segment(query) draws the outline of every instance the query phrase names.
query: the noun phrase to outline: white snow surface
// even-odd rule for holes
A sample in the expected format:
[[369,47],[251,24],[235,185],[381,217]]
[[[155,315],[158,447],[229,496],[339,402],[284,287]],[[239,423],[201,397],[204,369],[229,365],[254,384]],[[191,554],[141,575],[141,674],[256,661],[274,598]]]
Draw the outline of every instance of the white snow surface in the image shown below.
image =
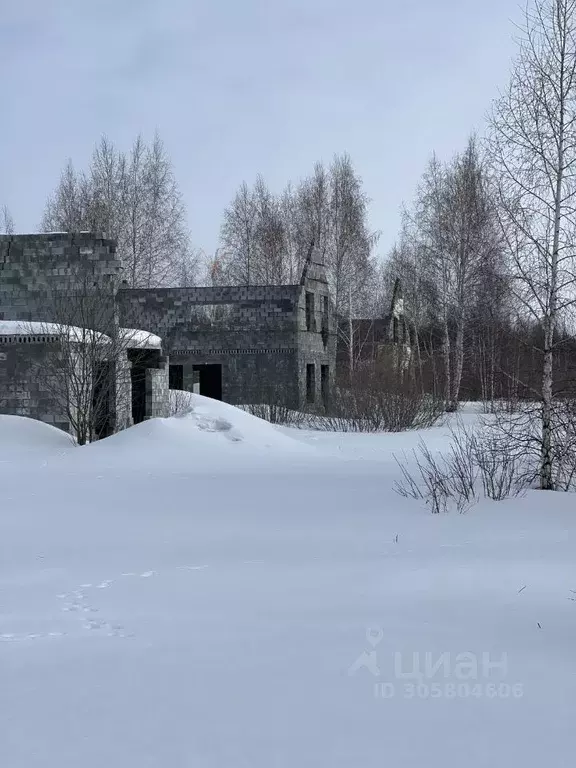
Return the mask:
[[25,461],[26,457],[35,457],[44,463],[51,458],[75,450],[72,438],[61,430],[33,419],[12,415],[0,415],[0,462],[15,465],[22,469],[20,462]]
[[[523,498],[497,503],[485,501],[466,514],[431,515],[420,503],[397,496],[391,487],[399,472],[392,455],[412,448],[422,436],[435,450],[447,446],[447,427],[396,435],[323,434],[276,428],[230,406],[193,395],[194,412],[184,417],[149,421],[90,447],[73,448],[68,437],[45,425],[14,417],[0,417],[0,667],[0,766],[8,768],[345,768],[511,768],[571,767],[574,763],[573,724],[576,699],[576,561],[575,497],[530,492]],[[418,680],[405,676],[416,660],[422,674]]]

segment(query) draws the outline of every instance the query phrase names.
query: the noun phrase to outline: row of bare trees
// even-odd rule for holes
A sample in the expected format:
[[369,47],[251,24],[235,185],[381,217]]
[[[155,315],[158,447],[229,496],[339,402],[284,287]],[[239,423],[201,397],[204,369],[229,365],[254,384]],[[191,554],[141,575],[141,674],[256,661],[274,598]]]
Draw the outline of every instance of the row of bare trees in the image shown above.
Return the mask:
[[[422,178],[414,203],[405,210],[400,240],[384,265],[379,265],[373,252],[378,237],[368,226],[368,200],[349,156],[336,156],[328,167],[318,163],[310,177],[289,186],[278,196],[259,177],[253,187],[243,184],[224,213],[219,250],[210,263],[208,279],[213,283],[276,284],[297,282],[311,241],[319,259],[326,265],[340,328],[352,327],[352,317],[375,318],[385,313],[381,297],[391,295],[393,282],[401,277],[412,336],[411,366],[423,358],[432,364],[435,393],[439,385],[445,409],[455,411],[472,378],[487,399],[501,396],[503,380],[517,399],[522,394],[540,403],[540,488],[554,488],[554,458],[565,428],[557,425],[555,401],[564,396],[572,369],[569,355],[576,324],[576,0],[530,0],[508,85],[490,109],[486,139],[471,138],[464,150],[446,163],[433,156]],[[44,230],[96,230],[116,240],[128,285],[142,287],[193,283],[196,264],[185,223],[185,211],[170,162],[158,136],[149,146],[139,136],[128,154],[120,152],[105,138],[96,147],[88,171],[77,172],[70,162],[45,210]],[[14,228],[6,210],[0,221],[5,232]]]
[[[384,270],[384,282],[390,284],[399,277],[402,281],[407,309],[412,323],[418,334],[418,344],[423,344],[422,333],[424,329],[434,327],[439,355],[441,359],[443,395],[447,410],[456,410],[459,402],[465,359],[465,345],[474,321],[478,321],[478,307],[485,307],[487,284],[498,282],[495,277],[503,272],[504,255],[498,230],[498,222],[494,198],[490,185],[488,172],[476,138],[472,137],[463,153],[456,155],[449,163],[441,163],[437,157],[432,158],[422,178],[413,206],[404,212],[403,229],[399,243],[393,250]],[[497,296],[492,291],[488,306],[493,305]]]
[[373,311],[372,303],[377,269],[374,248],[378,238],[368,225],[368,199],[363,190],[362,183],[348,155],[336,156],[328,167],[318,162],[311,176],[294,185],[290,183],[280,195],[272,194],[262,177],[258,177],[252,188],[243,183],[225,212],[221,230],[221,243],[213,274],[215,281],[234,284],[295,284],[299,281],[310,243],[314,243],[315,257],[326,266],[336,313],[347,315],[352,297],[355,313],[360,315]]
[[486,140],[471,139],[465,151],[445,165],[433,157],[424,175],[413,206],[406,212],[402,236],[384,270],[389,281],[398,274],[403,277],[408,306],[419,329],[433,328],[443,367],[444,398],[448,409],[457,408],[462,379],[476,369],[484,396],[497,396],[495,381],[509,380],[511,393],[539,404],[539,484],[542,489],[554,489],[561,443],[569,438],[558,400],[575,395],[574,350],[576,283],[576,0],[532,0],[526,11],[509,83],[490,110]]
[[128,153],[120,152],[108,138],[103,137],[95,147],[88,171],[77,171],[70,160],[65,167],[55,191],[47,203],[42,222],[42,231],[94,231],[117,241],[117,253],[122,262],[124,278],[130,287],[150,288],[165,285],[186,285],[194,283],[197,257],[191,245],[186,222],[186,212],[170,160],[160,137],[156,135],[150,145],[141,136],[137,137]]
[[280,195],[272,193],[261,176],[251,188],[243,182],[224,214],[219,247],[213,257],[204,256],[191,247],[184,207],[171,163],[160,138],[156,135],[150,146],[138,135],[129,153],[120,152],[106,136],[95,146],[88,170],[78,171],[69,160],[45,209],[42,225],[44,231],[94,231],[116,240],[127,283],[133,287],[153,287],[162,285],[225,284],[294,284],[298,282],[312,240],[318,258],[326,265],[337,312],[344,314],[373,314],[378,272],[374,250],[378,237],[368,226],[368,199],[362,188],[362,182],[347,154],[336,156],[328,167],[318,162],[310,176],[295,184],[289,183]]
[[6,205],[0,206],[0,234],[10,235],[14,233],[14,221],[11,213],[9,209]]
[[575,246],[576,176],[576,0],[537,0],[526,13],[523,37],[508,88],[495,103],[491,116],[487,150],[491,162],[496,193],[499,222],[508,260],[508,277],[511,290],[521,312],[532,319],[542,332],[542,374],[540,395],[542,419],[540,485],[542,489],[552,489],[554,485],[554,441],[559,438],[554,419],[554,398],[555,364],[560,324],[573,328],[573,311],[576,298]]

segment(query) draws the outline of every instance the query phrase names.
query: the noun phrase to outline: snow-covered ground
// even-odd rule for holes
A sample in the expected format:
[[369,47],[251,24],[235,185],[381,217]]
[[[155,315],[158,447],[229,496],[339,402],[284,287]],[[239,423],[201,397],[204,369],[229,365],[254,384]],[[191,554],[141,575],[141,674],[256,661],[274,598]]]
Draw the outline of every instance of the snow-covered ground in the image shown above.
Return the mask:
[[[524,498],[499,503],[483,502],[466,514],[432,515],[418,503],[395,495],[390,487],[399,472],[392,455],[414,447],[423,432],[392,435],[319,434],[277,429],[232,407],[195,397],[193,415],[148,422],[98,444],[78,449],[59,431],[18,417],[0,417],[0,767],[7,768],[381,768],[571,767],[574,763],[573,725],[576,706],[576,541],[575,496],[530,493]],[[436,427],[424,435],[433,447],[446,445],[446,427]]]

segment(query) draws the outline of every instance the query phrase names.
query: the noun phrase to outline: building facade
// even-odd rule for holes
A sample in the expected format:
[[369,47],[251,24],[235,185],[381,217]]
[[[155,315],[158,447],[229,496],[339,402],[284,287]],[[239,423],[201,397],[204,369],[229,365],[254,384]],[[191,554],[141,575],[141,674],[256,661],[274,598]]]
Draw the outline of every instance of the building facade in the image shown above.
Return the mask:
[[[309,257],[299,285],[271,286],[228,286],[188,288],[130,289],[123,285],[121,268],[114,242],[89,233],[58,233],[50,234],[0,236],[0,413],[15,413],[43,420],[65,429],[70,427],[61,406],[42,382],[42,368],[47,369],[49,359],[70,340],[70,327],[100,333],[108,340],[98,348],[97,371],[106,370],[107,382],[96,388],[106,391],[100,411],[100,436],[153,416],[167,415],[169,388],[195,391],[233,404],[270,403],[323,412],[328,406],[335,373],[336,334],[325,268]],[[92,337],[84,335],[79,342],[75,331],[73,353],[82,361]]]
[[362,369],[365,365],[381,364],[385,369],[395,372],[399,369],[404,369],[409,363],[412,356],[413,340],[413,330],[406,314],[403,296],[401,281],[396,279],[393,290],[390,305],[380,318],[340,318],[341,333],[338,338],[337,360],[339,372],[343,374]]
[[117,293],[121,325],[148,329],[163,339],[163,347],[169,359],[170,382],[173,389],[192,389],[195,383],[200,393],[234,404],[265,403],[283,404],[295,409],[306,408],[322,411],[327,407],[334,378],[336,339],[328,285],[323,267],[311,261],[305,266],[300,285],[270,286],[225,286],[188,288],[122,289]]

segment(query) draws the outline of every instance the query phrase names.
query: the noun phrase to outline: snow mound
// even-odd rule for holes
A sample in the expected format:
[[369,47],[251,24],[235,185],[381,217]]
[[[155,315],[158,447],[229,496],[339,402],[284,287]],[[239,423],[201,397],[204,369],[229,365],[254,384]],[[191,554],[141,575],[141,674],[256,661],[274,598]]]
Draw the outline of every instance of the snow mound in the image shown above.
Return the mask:
[[69,435],[61,430],[43,422],[25,417],[13,415],[0,415],[0,461],[4,463],[19,460],[26,456],[46,457],[57,455],[74,450],[74,445]]
[[159,456],[178,465],[206,466],[215,462],[220,466],[228,457],[234,462],[243,457],[301,455],[316,454],[316,449],[284,433],[275,426],[231,405],[192,393],[179,393],[179,395],[187,394],[187,412],[177,416],[148,420],[91,446],[92,450],[111,452],[120,451],[123,457],[136,463],[157,461]]

